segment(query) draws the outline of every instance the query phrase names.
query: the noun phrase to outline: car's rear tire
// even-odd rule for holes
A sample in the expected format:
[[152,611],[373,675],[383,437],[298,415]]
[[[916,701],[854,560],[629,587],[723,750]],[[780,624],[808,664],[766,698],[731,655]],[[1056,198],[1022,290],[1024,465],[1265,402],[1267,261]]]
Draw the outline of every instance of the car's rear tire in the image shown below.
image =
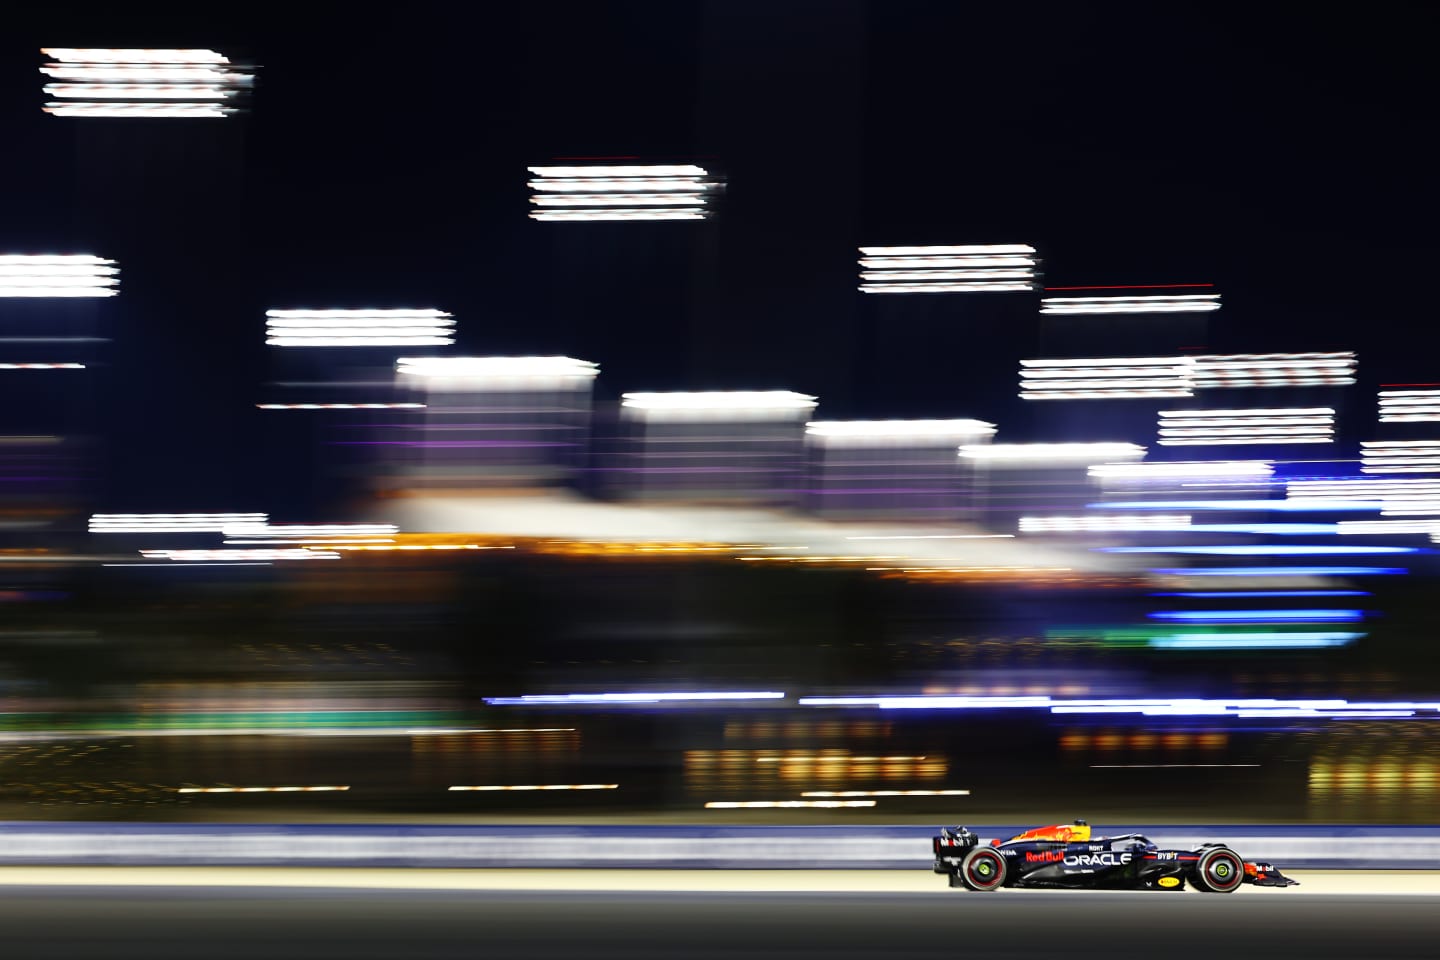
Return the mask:
[[1191,880],[1196,890],[1212,893],[1233,893],[1243,884],[1245,875],[1244,862],[1239,855],[1227,847],[1216,846],[1202,850]]
[[989,892],[999,889],[1006,881],[1008,869],[1004,856],[992,847],[977,847],[968,853],[962,861],[959,873],[961,883],[968,889],[979,892]]

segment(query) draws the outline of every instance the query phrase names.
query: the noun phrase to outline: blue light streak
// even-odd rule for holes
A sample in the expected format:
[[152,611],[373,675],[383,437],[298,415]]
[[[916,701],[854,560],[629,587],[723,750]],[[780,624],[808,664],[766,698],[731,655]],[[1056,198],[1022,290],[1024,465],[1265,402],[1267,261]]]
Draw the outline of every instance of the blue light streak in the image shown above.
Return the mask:
[[1356,609],[1273,609],[1269,610],[1167,611],[1149,613],[1150,618],[1164,621],[1212,624],[1231,623],[1297,623],[1320,622],[1355,622],[1364,619],[1364,613]]
[[1347,590],[1281,590],[1277,591],[1191,591],[1150,593],[1150,596],[1159,597],[1210,598],[1220,599],[1247,598],[1289,598],[1312,597],[1355,597],[1372,595],[1369,591]]
[[1189,634],[1177,636],[1151,638],[1146,645],[1158,649],[1221,650],[1240,649],[1311,649],[1344,646],[1366,635],[1358,632],[1318,632],[1310,633],[1290,632],[1256,633]]
[[1097,548],[1099,552],[1131,554],[1165,553],[1180,554],[1251,556],[1319,556],[1386,555],[1430,552],[1424,548],[1400,546],[1371,546],[1263,544],[1244,544],[1240,545],[1168,546],[1133,546]]
[[1267,510],[1293,512],[1326,512],[1337,511],[1378,512],[1382,505],[1379,499],[1361,500],[1318,498],[1308,499],[1295,500],[1263,499],[1148,501],[1127,501],[1091,503],[1087,505],[1090,509],[1112,510],[1248,511]]
[[1403,575],[1408,572],[1405,568],[1360,566],[1303,566],[1241,567],[1156,568],[1149,571],[1158,575],[1183,577],[1188,576],[1359,576],[1372,575]]
[[713,691],[709,692],[653,692],[548,694],[485,698],[484,702],[492,706],[563,705],[651,705],[656,703],[766,700],[783,699],[786,695],[782,692],[758,691]]

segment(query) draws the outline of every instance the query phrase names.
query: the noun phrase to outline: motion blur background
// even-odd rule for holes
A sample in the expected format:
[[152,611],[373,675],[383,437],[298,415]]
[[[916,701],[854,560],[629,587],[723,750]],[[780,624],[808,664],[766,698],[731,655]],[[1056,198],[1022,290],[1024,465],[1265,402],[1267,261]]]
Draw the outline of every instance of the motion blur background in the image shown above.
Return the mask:
[[[1218,14],[1211,5],[1014,7],[913,2],[694,2],[473,6],[214,8],[176,16],[20,14],[0,42],[0,255],[93,255],[119,270],[115,297],[0,297],[0,819],[663,819],[688,822],[899,822],[1045,818],[1357,822],[1430,821],[1440,778],[1432,532],[1440,528],[1440,409],[1424,391],[1439,378],[1425,277],[1435,269],[1435,71],[1423,7]],[[47,114],[43,47],[214,49],[247,71],[235,113],[213,119]],[[704,217],[678,221],[537,221],[529,166],[694,164],[709,178]],[[1017,291],[862,292],[861,247],[1016,247],[1035,272]],[[431,344],[292,347],[274,342],[279,310],[427,310],[445,332]],[[1168,293],[1205,298],[1204,312],[1068,314],[1041,304],[1053,297]],[[1022,398],[1022,360],[1072,360],[1075,397]],[[1093,359],[1162,358],[1170,389],[1116,384]],[[400,363],[427,357],[561,359]]]

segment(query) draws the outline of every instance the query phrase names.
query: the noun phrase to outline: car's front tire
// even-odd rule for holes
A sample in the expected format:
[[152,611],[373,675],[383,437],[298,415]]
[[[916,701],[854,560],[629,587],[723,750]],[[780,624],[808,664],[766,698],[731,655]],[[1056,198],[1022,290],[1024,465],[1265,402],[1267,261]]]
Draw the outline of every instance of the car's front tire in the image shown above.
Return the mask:
[[995,891],[1005,884],[1008,873],[1008,867],[1004,857],[1000,852],[990,847],[979,847],[969,852],[962,861],[958,874],[961,882],[967,889],[980,892]]
[[1210,847],[1202,851],[1191,880],[1194,887],[1202,892],[1219,893],[1233,893],[1243,884],[1245,875],[1244,862],[1239,855],[1227,847]]

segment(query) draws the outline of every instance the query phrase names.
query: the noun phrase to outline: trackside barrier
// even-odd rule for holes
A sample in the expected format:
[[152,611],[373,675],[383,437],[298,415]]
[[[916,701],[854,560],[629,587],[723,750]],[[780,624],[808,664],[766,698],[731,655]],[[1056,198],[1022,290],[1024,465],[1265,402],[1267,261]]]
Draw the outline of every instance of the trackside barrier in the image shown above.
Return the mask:
[[[0,822],[0,864],[428,867],[705,868],[825,868],[928,869],[932,860],[930,838],[937,829],[924,826],[468,826],[68,823],[62,822]],[[1141,832],[1162,846],[1183,848],[1206,841],[1225,841],[1247,859],[1272,860],[1279,868],[1440,869],[1440,827],[1415,826],[1095,825],[1094,837]],[[984,839],[1008,837],[1029,827],[967,824]]]

